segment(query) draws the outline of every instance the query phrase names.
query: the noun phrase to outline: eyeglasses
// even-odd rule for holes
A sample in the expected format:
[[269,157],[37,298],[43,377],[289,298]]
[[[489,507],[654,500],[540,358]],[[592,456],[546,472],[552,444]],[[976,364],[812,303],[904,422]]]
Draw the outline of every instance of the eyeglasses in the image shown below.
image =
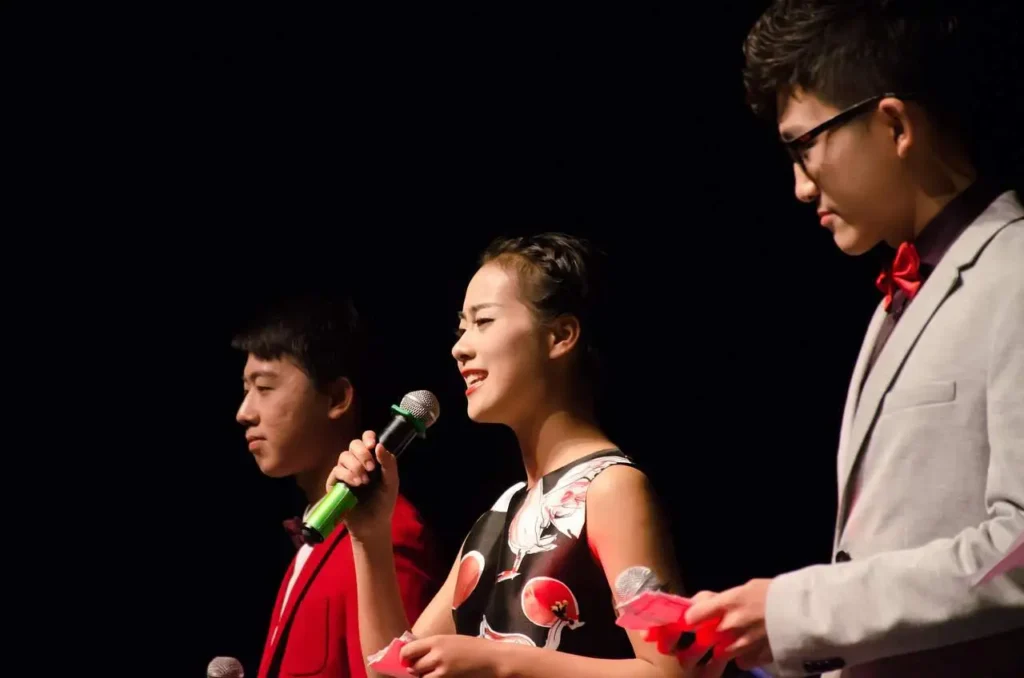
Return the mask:
[[856,103],[841,111],[831,118],[814,127],[795,139],[783,142],[783,146],[793,161],[799,164],[805,171],[803,152],[810,147],[812,141],[821,134],[826,131],[843,124],[862,114],[879,101],[886,98],[893,97],[904,99],[912,98],[914,96],[889,92],[880,95],[876,95]]

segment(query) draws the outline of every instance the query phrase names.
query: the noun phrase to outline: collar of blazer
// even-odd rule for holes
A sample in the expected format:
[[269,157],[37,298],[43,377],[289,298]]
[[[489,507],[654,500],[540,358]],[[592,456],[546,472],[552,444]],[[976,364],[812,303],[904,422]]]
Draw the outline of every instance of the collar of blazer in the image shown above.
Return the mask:
[[847,411],[844,417],[844,428],[848,427],[849,433],[842,438],[839,453],[839,523],[845,522],[852,471],[864,448],[867,436],[875,422],[881,401],[918,338],[942,303],[961,284],[961,272],[971,267],[990,240],[1009,223],[1022,218],[1021,205],[1010,190],[1002,194],[973,221],[950,247],[899,320],[866,379],[858,400],[857,388],[863,377],[866,363],[886,313],[880,302],[872,319],[856,365],[849,393]]

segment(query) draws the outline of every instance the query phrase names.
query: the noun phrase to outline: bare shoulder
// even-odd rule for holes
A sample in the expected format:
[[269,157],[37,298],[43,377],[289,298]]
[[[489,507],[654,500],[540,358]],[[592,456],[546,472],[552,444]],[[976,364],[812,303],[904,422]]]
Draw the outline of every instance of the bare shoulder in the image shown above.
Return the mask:
[[588,507],[597,504],[609,504],[618,505],[627,499],[636,500],[647,498],[653,498],[654,493],[648,477],[644,472],[635,466],[627,464],[617,464],[609,467],[596,476],[590,484],[587,495]]
[[659,502],[649,477],[640,469],[632,465],[620,464],[605,469],[592,481],[587,493],[587,524],[591,534],[619,534],[625,531],[641,528],[646,529],[653,528],[660,520]]

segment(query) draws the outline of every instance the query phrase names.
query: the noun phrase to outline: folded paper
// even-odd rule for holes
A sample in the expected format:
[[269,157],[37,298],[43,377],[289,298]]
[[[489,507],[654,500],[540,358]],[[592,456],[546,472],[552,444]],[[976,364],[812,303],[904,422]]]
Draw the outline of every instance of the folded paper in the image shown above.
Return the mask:
[[393,639],[385,648],[367,657],[369,667],[378,673],[396,678],[406,678],[412,674],[407,663],[401,659],[400,650],[408,643],[416,639],[414,635],[407,631],[398,638]]

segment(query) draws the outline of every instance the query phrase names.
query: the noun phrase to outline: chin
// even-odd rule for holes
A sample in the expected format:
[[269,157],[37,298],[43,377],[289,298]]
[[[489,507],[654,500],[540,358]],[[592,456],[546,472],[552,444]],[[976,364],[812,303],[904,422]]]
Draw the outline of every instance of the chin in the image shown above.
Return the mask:
[[473,404],[469,404],[467,408],[467,414],[469,419],[475,423],[494,423],[492,419],[487,415],[489,414],[486,408],[474,407]]
[[489,403],[474,403],[471,398],[467,405],[467,414],[469,419],[475,423],[488,424],[500,424],[505,423],[504,419],[493,405]]
[[284,478],[292,475],[292,471],[284,464],[278,460],[264,457],[256,457],[256,462],[261,472],[266,476],[272,478]]
[[863,233],[848,227],[834,232],[834,241],[841,251],[850,256],[860,256],[870,251],[878,242],[866,237]]

